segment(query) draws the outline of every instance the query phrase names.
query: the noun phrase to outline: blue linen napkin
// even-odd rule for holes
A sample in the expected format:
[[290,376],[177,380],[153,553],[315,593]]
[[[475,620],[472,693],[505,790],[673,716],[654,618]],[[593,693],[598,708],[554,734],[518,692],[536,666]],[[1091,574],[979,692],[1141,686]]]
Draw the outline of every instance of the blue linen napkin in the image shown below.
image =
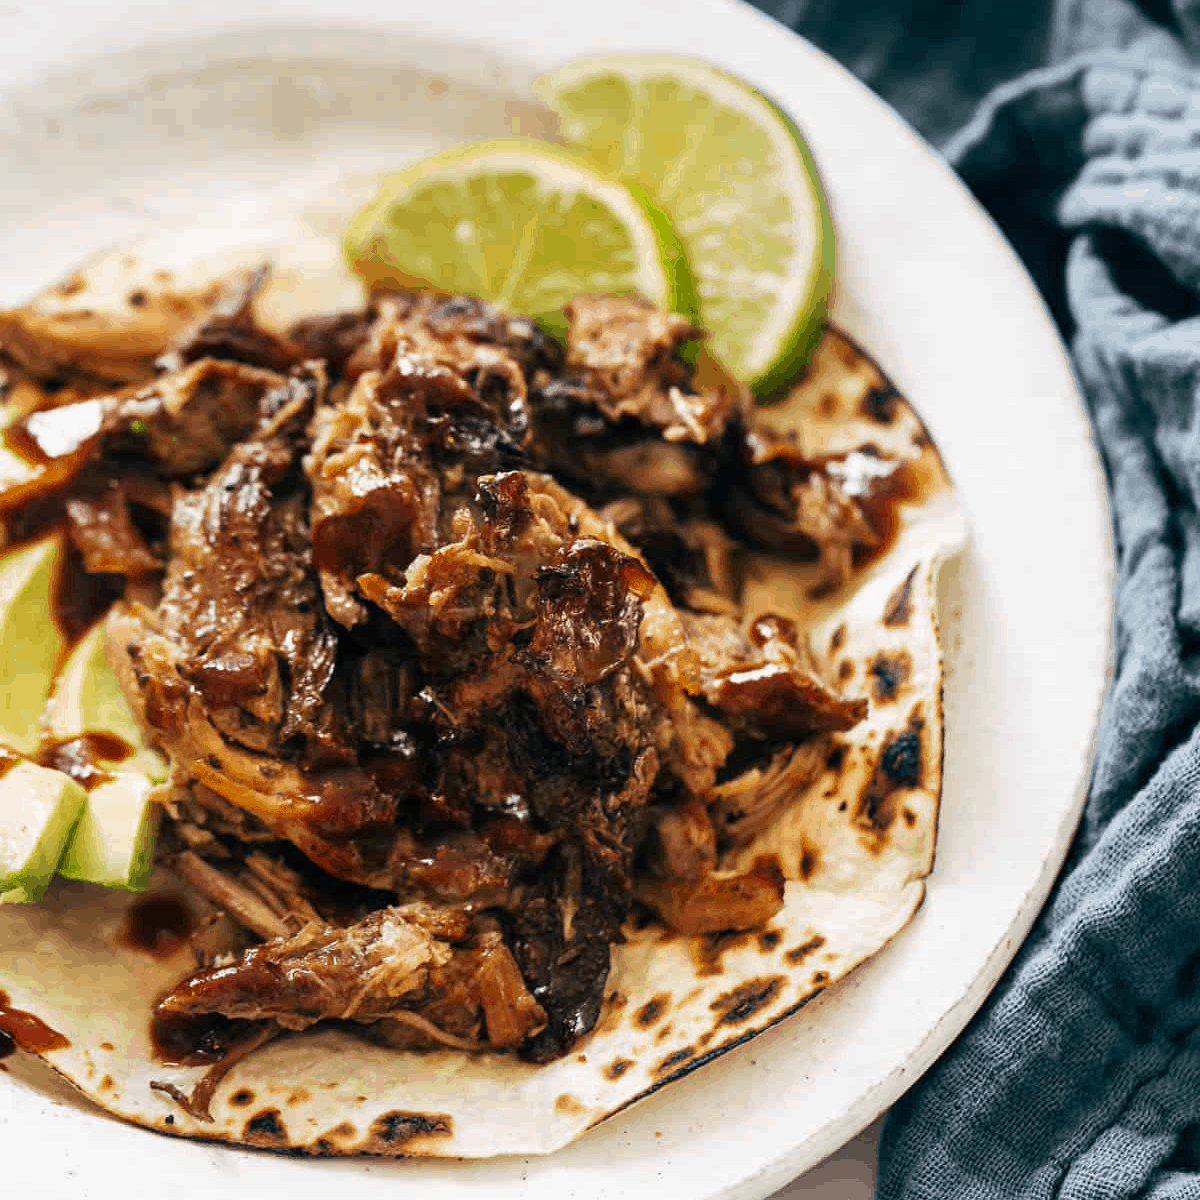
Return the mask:
[[1080,1200],[1182,1200],[1200,1195],[1200,70],[1200,0],[962,0],[857,0],[849,5],[802,0],[759,0],[760,6],[842,60],[941,148],[1023,257],[1068,341],[1106,463],[1119,558],[1115,679],[1102,717],[1087,808],[1065,868],[1034,930],[996,991],[958,1042],[891,1112],[881,1139],[878,1193],[885,1200],[1000,1200],[1052,1196]]

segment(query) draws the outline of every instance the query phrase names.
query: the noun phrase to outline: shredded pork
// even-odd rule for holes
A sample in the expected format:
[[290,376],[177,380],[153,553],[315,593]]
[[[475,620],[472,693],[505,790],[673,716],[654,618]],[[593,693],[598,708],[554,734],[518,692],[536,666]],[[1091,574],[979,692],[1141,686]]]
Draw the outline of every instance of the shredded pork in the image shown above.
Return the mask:
[[[861,720],[866,702],[843,699],[820,674],[801,633],[786,618],[743,619],[740,560],[746,541],[826,561],[833,576],[880,535],[842,473],[760,433],[737,389],[700,381],[690,362],[698,329],[635,298],[582,297],[570,304],[565,348],[528,321],[464,296],[378,295],[365,310],[310,319],[282,335],[256,325],[252,303],[262,277],[247,276],[214,303],[148,322],[128,347],[17,311],[0,318],[0,355],[14,372],[62,376],[12,434],[38,460],[37,501],[59,503],[82,573],[126,583],[108,621],[110,655],[128,697],[175,770],[166,839],[176,871],[214,906],[201,966],[158,1004],[160,1038],[182,1062],[323,1021],[351,1022],[393,1045],[515,1051],[536,1062],[564,1055],[598,1020],[611,956],[635,897],[683,934],[760,926],[783,904],[783,881],[768,862],[738,874],[721,863],[816,777],[833,733]],[[29,490],[0,497],[6,510],[30,502]]]

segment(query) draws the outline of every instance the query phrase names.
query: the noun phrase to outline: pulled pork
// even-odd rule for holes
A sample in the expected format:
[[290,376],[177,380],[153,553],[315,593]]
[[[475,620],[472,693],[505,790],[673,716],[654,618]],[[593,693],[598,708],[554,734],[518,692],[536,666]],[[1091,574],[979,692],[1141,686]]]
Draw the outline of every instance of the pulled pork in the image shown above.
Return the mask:
[[[279,336],[254,323],[255,275],[122,358],[104,341],[70,343],[17,313],[0,319],[0,351],[21,371],[87,370],[93,386],[45,396],[7,435],[39,465],[38,500],[57,499],[81,570],[125,587],[108,620],[110,656],[131,702],[175,769],[166,844],[177,869],[238,933],[158,1004],[159,1041],[183,1062],[322,1021],[352,1022],[393,1045],[511,1050],[537,1062],[564,1055],[598,1020],[612,951],[636,898],[684,934],[759,926],[782,905],[783,881],[770,862],[741,874],[722,869],[722,854],[743,844],[816,775],[832,734],[862,719],[866,702],[842,699],[822,677],[799,631],[783,617],[743,621],[739,562],[744,538],[827,560],[835,574],[878,536],[841,474],[755,432],[753,414],[732,387],[700,384],[687,353],[699,330],[634,298],[582,297],[569,306],[565,349],[528,321],[469,298],[387,294],[362,311],[308,320]],[[7,510],[30,500],[28,492],[0,497]]]

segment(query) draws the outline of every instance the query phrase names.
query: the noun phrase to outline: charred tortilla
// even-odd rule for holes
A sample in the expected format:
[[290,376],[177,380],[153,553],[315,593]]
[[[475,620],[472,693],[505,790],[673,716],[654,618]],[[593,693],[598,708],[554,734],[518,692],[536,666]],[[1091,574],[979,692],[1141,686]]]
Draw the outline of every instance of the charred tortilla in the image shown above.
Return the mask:
[[[874,953],[912,918],[934,860],[943,735],[936,587],[939,565],[963,543],[963,525],[944,466],[914,411],[851,340],[830,329],[804,379],[780,405],[755,412],[709,362],[694,377],[672,351],[694,331],[629,301],[580,301],[565,364],[525,325],[466,300],[385,298],[371,312],[274,330],[255,324],[250,280],[242,290],[172,301],[146,290],[137,306],[180,316],[128,356],[73,336],[58,301],[5,317],[0,344],[33,396],[53,372],[102,406],[91,436],[51,462],[54,488],[78,488],[132,456],[153,467],[164,525],[122,538],[79,508],[73,535],[83,557],[131,581],[109,619],[110,657],[150,734],[176,761],[159,869],[148,900],[60,881],[41,904],[0,909],[0,983],[8,1009],[35,1013],[62,1041],[30,1048],[109,1112],[168,1133],[319,1154],[478,1156],[545,1152],[784,1017]],[[417,674],[423,714],[383,729],[375,700],[338,701],[359,722],[350,758],[327,698],[348,653],[370,656],[382,612]],[[209,945],[204,962],[183,934],[151,954],[130,935],[151,904]],[[448,811],[461,780],[496,805],[502,781],[519,780],[530,812]],[[401,668],[391,658],[355,679],[369,697]],[[162,586],[141,586],[147,554],[165,556]],[[272,848],[286,842],[323,873],[315,884],[303,864]],[[190,397],[204,394],[203,422],[189,425]],[[370,476],[352,495],[342,486],[350,469]],[[431,508],[430,489],[461,501]],[[354,532],[366,511],[372,538]]]

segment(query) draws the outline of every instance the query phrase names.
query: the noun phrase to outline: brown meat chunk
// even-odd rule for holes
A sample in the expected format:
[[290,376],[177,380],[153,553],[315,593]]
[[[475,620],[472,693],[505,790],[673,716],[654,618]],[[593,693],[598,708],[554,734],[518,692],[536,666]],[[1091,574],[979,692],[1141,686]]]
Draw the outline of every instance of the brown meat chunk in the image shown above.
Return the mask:
[[302,351],[301,347],[259,326],[254,318],[253,305],[256,296],[269,278],[269,268],[264,266],[230,283],[209,309],[195,323],[178,334],[156,364],[160,370],[177,370],[187,364],[205,358],[236,362],[284,373],[299,362]]
[[135,578],[159,570],[161,564],[133,522],[126,493],[121,481],[113,479],[92,494],[70,499],[66,503],[67,528],[70,539],[82,555],[85,570],[90,574],[113,573]]
[[580,378],[597,408],[609,422],[616,423],[628,416],[655,430],[667,443],[685,441],[702,444],[722,435],[733,410],[730,397],[722,391],[697,392],[692,389],[692,371],[677,355],[681,347],[703,333],[678,314],[666,312],[637,297],[590,296],[573,299],[565,308],[568,321],[566,372]]
[[272,939],[252,948],[231,965],[204,970],[188,978],[157,1004],[159,1019],[215,1013],[237,1020],[272,1020],[288,1029],[302,1029],[324,1018],[369,1020],[378,1018],[419,996],[428,983],[430,970],[449,961],[453,954],[450,941],[465,938],[468,922],[460,912],[436,909],[423,904],[380,909],[350,928],[308,927],[293,936]]
[[213,1014],[234,1021],[271,1021],[287,1029],[302,1029],[327,1018],[382,1024],[384,1036],[394,1044],[502,1049],[516,1044],[545,1026],[545,1015],[526,987],[507,947],[494,931],[470,937],[470,920],[461,910],[410,904],[377,910],[351,926],[341,928],[310,925],[292,936],[278,937],[247,950],[232,963],[199,971],[172,990],[156,1007],[155,1022],[164,1041],[179,1041],[179,1029]]
[[569,323],[565,374],[539,378],[530,393],[537,434],[534,452],[538,462],[590,492],[632,491],[645,495],[699,495],[706,490],[719,466],[726,432],[739,413],[740,398],[734,390],[711,380],[698,387],[696,373],[680,353],[683,345],[700,334],[684,318],[658,309],[638,297],[579,296],[565,307]]
[[775,617],[760,617],[747,634],[733,618],[724,615],[681,613],[689,642],[699,657],[701,690],[707,702],[735,728],[761,736],[795,738],[818,732],[849,729],[867,714],[867,700],[842,698],[820,678],[791,621]]
[[820,560],[827,588],[841,586],[853,569],[855,552],[876,547],[881,537],[872,516],[876,504],[890,494],[900,480],[897,461],[884,458],[869,447],[832,459],[813,461],[804,458],[790,439],[750,426],[744,433],[738,477],[725,498],[725,509],[736,531],[757,547]]
[[750,767],[716,785],[711,792],[708,809],[722,849],[744,845],[764,830],[781,810],[795,802],[824,769],[829,749],[829,738],[817,737],[796,745],[781,748],[765,761]]
[[747,873],[736,875],[711,874],[691,881],[640,881],[637,892],[638,898],[655,910],[669,927],[680,933],[691,935],[760,928],[783,907],[784,881],[775,860],[762,860]]
[[[118,472],[125,461],[136,461],[138,472],[149,470],[163,478],[184,478],[216,466],[231,447],[253,430],[260,402],[268,392],[291,386],[279,375],[243,365],[205,359],[144,386],[115,395],[93,398],[36,411],[17,421],[7,433],[8,441],[41,469],[31,488],[39,496],[73,482],[91,465],[104,474]],[[3,496],[4,507],[21,503],[27,498],[18,488]]]
[[711,872],[716,866],[716,835],[706,807],[701,801],[693,799],[685,803],[656,813],[647,838],[646,855],[649,869],[658,879],[684,881],[699,879]]

